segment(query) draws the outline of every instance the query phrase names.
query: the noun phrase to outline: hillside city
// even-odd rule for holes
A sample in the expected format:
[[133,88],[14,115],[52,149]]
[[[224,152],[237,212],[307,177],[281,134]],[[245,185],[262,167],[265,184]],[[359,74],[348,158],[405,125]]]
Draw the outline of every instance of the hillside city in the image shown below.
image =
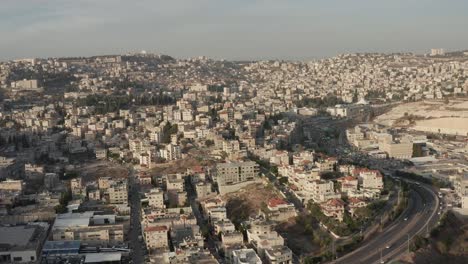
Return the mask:
[[382,54],[376,53],[347,54],[310,61],[238,61],[216,60],[205,57],[177,59],[170,56],[145,52],[87,57],[20,59],[0,62],[0,263],[185,263],[218,264],[265,263],[269,264],[316,263],[468,263],[468,250],[468,51],[449,52],[439,48],[422,55],[407,53]]

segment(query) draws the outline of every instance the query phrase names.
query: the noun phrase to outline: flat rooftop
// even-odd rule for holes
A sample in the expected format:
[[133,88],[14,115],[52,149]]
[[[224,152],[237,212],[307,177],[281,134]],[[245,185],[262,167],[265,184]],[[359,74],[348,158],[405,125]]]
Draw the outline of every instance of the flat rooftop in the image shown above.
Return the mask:
[[94,253],[86,254],[85,260],[84,263],[101,263],[116,262],[120,262],[121,260],[122,254],[117,252],[113,252],[111,253]]
[[78,240],[73,240],[69,241],[46,241],[43,247],[43,250],[68,250],[72,249],[79,250],[81,245],[81,242]]
[[37,227],[33,226],[15,226],[11,227],[0,227],[0,244],[4,244],[6,245],[23,247],[28,245],[28,244],[31,240],[32,239]]

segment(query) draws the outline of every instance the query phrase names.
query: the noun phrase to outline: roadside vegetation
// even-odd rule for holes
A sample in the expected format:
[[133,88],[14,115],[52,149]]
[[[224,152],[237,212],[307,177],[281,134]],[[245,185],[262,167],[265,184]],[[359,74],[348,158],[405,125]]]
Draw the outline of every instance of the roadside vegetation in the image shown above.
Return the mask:
[[467,263],[468,257],[468,220],[458,217],[455,213],[449,212],[440,219],[439,225],[432,230],[429,237],[417,236],[412,239],[410,246],[411,254],[402,257],[401,261],[408,263]]
[[450,187],[449,183],[436,178],[427,178],[417,174],[398,170],[397,172],[396,170],[396,175],[403,178],[420,182],[431,185],[438,188],[445,188]]

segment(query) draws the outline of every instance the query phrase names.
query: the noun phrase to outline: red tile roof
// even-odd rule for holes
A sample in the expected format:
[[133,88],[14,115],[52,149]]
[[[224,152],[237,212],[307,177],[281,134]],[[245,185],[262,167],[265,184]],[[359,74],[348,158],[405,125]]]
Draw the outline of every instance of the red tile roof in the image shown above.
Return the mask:
[[331,199],[326,202],[325,203],[325,204],[337,207],[343,207],[345,205],[344,201],[338,198],[333,198],[335,199]]
[[355,181],[358,179],[352,176],[344,176],[346,177],[342,177],[337,180],[340,181]]
[[375,173],[377,177],[382,177],[381,173],[379,172],[381,171],[375,170],[371,170],[367,168],[357,168],[353,170],[353,175],[359,175],[361,173]]
[[349,202],[352,204],[363,202],[364,201],[356,197],[351,197],[350,199],[349,197]]
[[168,231],[168,228],[165,226],[150,226],[145,228],[145,232],[159,232]]
[[270,207],[275,207],[279,205],[283,205],[288,203],[282,199],[278,198],[274,198],[269,200],[268,205]]

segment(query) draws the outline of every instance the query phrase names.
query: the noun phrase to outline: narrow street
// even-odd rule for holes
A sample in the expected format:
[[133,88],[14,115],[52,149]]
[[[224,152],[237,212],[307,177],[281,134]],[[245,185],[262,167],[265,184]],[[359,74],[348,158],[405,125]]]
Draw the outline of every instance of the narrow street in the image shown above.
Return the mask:
[[129,237],[131,252],[131,256],[134,264],[139,264],[144,263],[144,254],[145,256],[144,247],[144,243],[139,240],[139,236],[143,233],[141,232],[140,211],[140,200],[139,193],[140,187],[134,176],[135,171],[132,167],[129,171],[129,204],[131,208],[130,225]]
[[[193,213],[197,220],[197,224],[199,225],[201,230],[209,228],[208,224],[203,217],[203,216],[199,209],[199,204],[197,200],[196,193],[191,183],[188,182],[186,185],[186,190],[188,194],[188,197]],[[205,241],[205,247],[209,249],[210,253],[217,259],[220,264],[224,263],[224,259],[219,256],[218,251],[217,253],[215,239],[212,234],[210,229],[210,231]]]

